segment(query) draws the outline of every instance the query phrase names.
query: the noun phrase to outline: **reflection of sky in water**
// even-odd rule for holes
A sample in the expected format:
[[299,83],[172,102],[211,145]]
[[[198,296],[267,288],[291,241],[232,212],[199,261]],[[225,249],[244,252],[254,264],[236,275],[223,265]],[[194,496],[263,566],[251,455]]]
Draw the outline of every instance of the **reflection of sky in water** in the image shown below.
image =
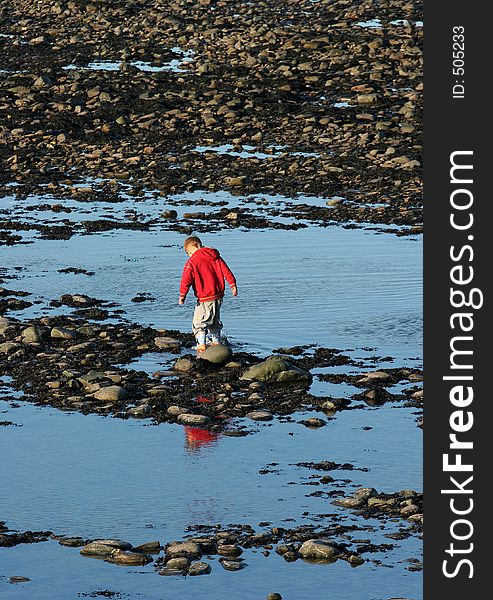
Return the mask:
[[[183,72],[181,67],[192,60],[193,55],[193,51],[185,51],[176,47],[171,50],[177,54],[181,55],[181,59],[173,59],[167,62],[154,64],[149,62],[141,61],[128,61],[127,64],[145,72],[160,72],[164,71]],[[71,64],[61,68],[65,70],[84,70],[107,71],[117,71],[121,69],[122,61],[114,61],[103,60],[99,61],[93,61],[84,66]]]
[[[0,515],[13,529],[49,529],[69,535],[125,538],[135,544],[158,538],[162,542],[180,538],[191,523],[248,523],[255,526],[262,520],[289,526],[311,521],[311,514],[336,514],[342,523],[376,526],[375,532],[355,532],[355,537],[371,538],[375,542],[389,542],[382,534],[396,531],[402,523],[361,522],[351,512],[331,505],[327,498],[308,495],[315,491],[371,486],[386,492],[407,488],[421,489],[421,431],[416,427],[414,410],[395,405],[339,412],[322,429],[310,430],[296,422],[308,416],[327,417],[316,412],[293,414],[293,422],[255,423],[247,419],[238,420],[256,433],[238,438],[170,424],[154,425],[148,420],[123,420],[70,413],[21,403],[18,409],[0,401],[0,419],[24,425],[3,428],[0,438],[0,474],[5,492],[0,497]],[[247,349],[269,354],[275,347],[311,343],[351,350],[351,357],[368,359],[377,354],[396,357],[395,367],[421,355],[421,241],[335,226],[294,231],[245,231],[235,229],[202,236],[205,243],[219,248],[239,278],[240,297],[226,298],[223,313],[227,336]],[[365,556],[382,560],[394,569],[378,568],[370,562],[355,570],[341,562],[331,565],[288,564],[274,552],[268,558],[245,552],[250,567],[239,573],[226,573],[214,559],[212,575],[207,578],[163,579],[152,572],[152,566],[125,569],[80,557],[77,549],[62,548],[53,542],[0,551],[4,573],[29,575],[34,581],[13,588],[16,598],[62,599],[98,589],[123,589],[147,600],[184,593],[222,600],[234,596],[245,600],[278,591],[291,600],[299,600],[329,584],[337,600],[355,600],[363,589],[371,590],[374,599],[401,595],[418,599],[421,576],[405,571],[405,559],[419,555],[420,542],[413,538],[400,542],[394,552]],[[189,330],[192,305],[176,306],[178,284],[185,257],[181,247],[185,235],[158,229],[151,232],[119,231],[61,241],[35,239],[35,244],[3,247],[5,265],[22,268],[19,280],[9,286],[30,291],[44,302],[18,315],[47,314],[46,302],[65,293],[80,293],[120,303],[129,319],[167,329]],[[313,473],[293,465],[300,462],[323,460],[347,462],[370,471],[335,471],[331,476],[352,481],[347,488],[298,485]],[[175,355],[151,352],[131,362],[128,367],[147,372],[168,369]],[[357,390],[352,386],[314,381],[312,393],[346,398]],[[75,265],[96,273],[93,277],[62,275],[57,270]],[[92,219],[91,205],[60,199],[75,210],[65,216],[72,220],[87,207]],[[158,212],[166,201],[145,199],[145,210]],[[140,292],[151,294],[157,301],[134,303],[130,300]],[[125,204],[96,207],[124,215]],[[258,471],[275,462],[278,474],[259,475]],[[241,205],[245,197],[222,196]],[[269,197],[269,203],[283,202],[282,197]],[[50,564],[48,585],[46,579],[46,563]],[[201,194],[207,200],[222,198]],[[179,210],[198,210],[193,205]]]
[[[421,355],[421,241],[334,226],[293,231],[266,230],[258,231],[229,230],[202,236],[204,243],[219,249],[238,277],[240,296],[234,299],[226,294],[223,310],[224,333],[236,343],[247,343],[251,349],[269,353],[275,347],[311,343],[340,348],[369,346],[377,348],[376,353],[405,357]],[[183,307],[177,305],[179,279],[186,257],[181,248],[185,235],[164,231],[148,232],[120,231],[90,236],[75,236],[69,240],[41,240],[34,245],[18,245],[3,248],[5,264],[21,268],[16,287],[30,291],[46,303],[66,293],[83,293],[120,304],[130,319],[165,329],[188,330],[190,326],[192,299]],[[74,266],[96,272],[93,277],[59,274],[58,269]],[[153,302],[134,303],[130,300],[142,291],[156,298]],[[26,316],[47,312],[42,303],[22,312]]]

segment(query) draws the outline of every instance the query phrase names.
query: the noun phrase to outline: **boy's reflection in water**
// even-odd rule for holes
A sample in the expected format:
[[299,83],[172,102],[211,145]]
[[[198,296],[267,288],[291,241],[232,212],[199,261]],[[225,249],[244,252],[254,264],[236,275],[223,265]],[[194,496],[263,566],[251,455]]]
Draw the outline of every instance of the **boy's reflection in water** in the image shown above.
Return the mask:
[[[220,437],[220,433],[197,427],[184,426],[185,434],[186,450],[192,453],[199,452],[203,448],[211,447]],[[209,399],[202,396],[197,396],[196,401],[199,403],[208,403],[213,402]]]

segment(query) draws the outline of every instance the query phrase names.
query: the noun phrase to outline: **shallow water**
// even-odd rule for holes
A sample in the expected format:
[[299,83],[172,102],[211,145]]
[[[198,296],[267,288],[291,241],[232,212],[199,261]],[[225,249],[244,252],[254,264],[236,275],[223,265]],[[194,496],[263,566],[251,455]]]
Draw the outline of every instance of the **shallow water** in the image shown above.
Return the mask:
[[[237,276],[240,295],[234,300],[227,294],[222,308],[226,335],[235,342],[248,344],[251,349],[266,353],[277,347],[313,343],[344,349],[348,346],[378,348],[378,353],[403,357],[421,356],[421,243],[412,238],[403,239],[362,230],[334,226],[325,229],[245,231],[234,229],[203,236],[204,243],[219,249]],[[193,303],[190,297],[185,307],[177,306],[179,280],[185,259],[181,246],[184,236],[170,231],[120,231],[90,236],[75,236],[69,240],[40,240],[34,245],[19,245],[4,248],[5,264],[21,269],[15,287],[33,292],[33,297],[43,301],[22,313],[28,317],[44,313],[48,302],[66,293],[83,293],[108,301],[119,302],[129,319],[163,328],[189,330]],[[58,273],[58,269],[74,266],[96,272],[92,277]],[[130,300],[141,292],[151,294],[157,301],[134,304]]]
[[[156,600],[181,595],[217,600],[261,598],[276,590],[289,600],[312,597],[328,586],[338,600],[359,600],[363,588],[371,600],[405,597],[420,600],[421,575],[407,571],[408,559],[420,556],[420,541],[414,537],[398,542],[382,537],[408,523],[363,520],[311,493],[341,489],[348,494],[356,487],[371,486],[386,493],[408,488],[421,489],[421,430],[417,428],[415,410],[395,404],[344,411],[331,418],[312,412],[262,424],[241,420],[253,433],[240,439],[221,435],[203,436],[196,430],[175,425],[80,415],[8,400],[0,402],[0,420],[18,424],[0,429],[0,475],[5,492],[0,495],[0,516],[12,529],[47,529],[68,535],[124,538],[135,544],[158,538],[163,543],[182,537],[188,524],[248,523],[255,527],[263,520],[282,527],[316,522],[316,515],[331,513],[341,522],[375,529],[353,533],[354,538],[369,538],[375,543],[396,543],[393,551],[364,555],[368,562],[354,570],[341,560],[333,565],[288,564],[274,553],[265,558],[258,552],[245,551],[248,568],[238,573],[225,572],[214,559],[212,576],[199,578],[160,578],[151,567],[127,568],[80,557],[77,549],[62,548],[55,541],[1,550],[0,592],[12,598],[66,599],[97,590],[115,590],[133,597]],[[369,231],[334,226],[293,231],[232,229],[202,236],[205,244],[218,247],[238,277],[240,297],[226,297],[223,309],[225,331],[235,347],[268,355],[276,347],[315,343],[343,349],[354,359],[362,359],[366,369],[377,368],[370,359],[376,355],[392,357],[377,366],[419,366],[421,353],[421,243],[419,238],[398,238]],[[18,314],[19,318],[70,310],[46,307],[49,301],[65,293],[82,293],[119,304],[128,319],[162,328],[189,330],[193,301],[182,307],[176,305],[181,270],[186,258],[181,247],[185,236],[156,227],[151,231],[117,231],[88,236],[76,235],[69,240],[42,240],[32,235],[33,244],[2,248],[8,273],[19,275],[8,287],[32,292],[30,299],[42,302]],[[163,202],[145,197],[141,206],[130,198],[117,205],[60,201],[75,211],[64,216],[72,221],[108,211],[123,217],[129,206],[145,212],[163,210]],[[301,461],[352,463],[359,470],[331,472],[335,482],[322,486],[305,485],[315,472],[295,465]],[[167,369],[173,356],[148,352],[127,367],[148,372]],[[350,385],[315,381],[311,393],[345,398],[360,390]],[[210,200],[254,203],[253,198],[201,194],[208,209]],[[321,416],[328,424],[314,431],[297,422],[308,416]],[[94,276],[59,274],[59,268],[80,267],[95,272]],[[27,575],[33,580],[27,584],[7,584],[10,575]],[[157,298],[154,302],[133,303],[130,299],[143,292]],[[185,194],[173,198],[171,206],[198,197]],[[282,197],[257,196],[273,204],[287,200]],[[314,203],[322,199],[299,198],[291,202]],[[177,208],[182,211],[205,210],[195,205]],[[259,471],[274,463],[273,471],[260,476]],[[33,220],[51,215],[33,213]],[[361,370],[348,365],[343,372]],[[337,368],[314,370],[337,373]],[[377,566],[372,559],[381,560],[385,566]],[[11,396],[6,386],[2,395]]]
[[[143,421],[130,421],[68,413],[24,403],[12,409],[7,402],[0,402],[0,417],[23,426],[5,428],[0,439],[2,481],[6,492],[0,499],[0,513],[13,529],[33,528],[86,537],[121,537],[135,544],[158,538],[162,543],[181,538],[188,524],[211,523],[248,523],[255,527],[260,520],[282,526],[314,522],[311,516],[301,517],[303,512],[338,514],[340,523],[355,523],[351,512],[331,505],[324,497],[306,497],[314,491],[337,489],[344,478],[352,481],[342,487],[348,494],[354,487],[373,486],[382,491],[421,487],[421,461],[416,452],[421,436],[408,409],[387,407],[344,412],[320,430],[308,430],[297,422],[304,414],[294,415],[295,423],[253,425],[256,433],[241,439],[221,436],[203,443],[179,425],[152,426]],[[391,552],[365,556],[395,567],[391,570],[368,563],[353,571],[345,564],[328,565],[286,564],[275,554],[265,558],[248,551],[244,555],[250,565],[243,575],[225,573],[213,562],[213,575],[200,586],[201,594],[214,593],[214,598],[226,598],[222,585],[246,599],[254,588],[263,593],[290,590],[286,598],[303,599],[302,586],[322,586],[329,576],[338,598],[353,598],[360,585],[370,586],[374,598],[386,598],[396,594],[418,598],[420,576],[406,572],[404,559],[419,556],[419,543],[411,537]],[[12,587],[13,597],[26,597],[36,589],[36,598],[50,598],[46,585],[46,568],[55,580],[61,598],[70,597],[63,594],[107,588],[132,592],[138,588],[143,598],[154,598],[159,589],[171,593],[179,585],[195,591],[195,584],[171,578],[162,581],[151,568],[123,568],[80,557],[77,549],[61,548],[54,542],[2,550],[3,574],[25,574],[33,579],[32,584]],[[301,461],[330,460],[350,463],[369,472],[335,470],[331,473],[336,481],[328,486],[306,486],[313,471],[294,465]],[[382,535],[397,530],[401,523],[387,523],[382,530],[380,521],[359,523],[361,527],[376,526],[376,532],[353,532],[353,537],[389,543]],[[258,475],[258,470],[277,462],[273,473]],[[144,572],[150,574],[143,580],[136,579]],[[279,587],[268,588],[273,579]]]

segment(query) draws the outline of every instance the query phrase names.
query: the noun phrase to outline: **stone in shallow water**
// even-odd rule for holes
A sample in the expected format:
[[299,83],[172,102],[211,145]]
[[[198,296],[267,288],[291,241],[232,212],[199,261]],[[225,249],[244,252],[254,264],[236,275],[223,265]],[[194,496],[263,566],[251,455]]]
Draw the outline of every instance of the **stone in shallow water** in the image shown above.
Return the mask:
[[113,386],[108,386],[100,389],[93,395],[96,400],[111,402],[116,402],[124,399],[128,394],[126,390],[120,386],[115,385]]
[[222,544],[217,546],[217,553],[222,556],[229,557],[237,557],[241,555],[243,551],[242,548],[234,544]]
[[123,550],[116,549],[112,553],[106,560],[106,562],[123,565],[144,565],[149,563],[153,561],[152,557],[146,554],[123,551]]
[[209,346],[205,351],[200,354],[200,359],[216,364],[222,364],[228,362],[232,356],[232,350],[227,346],[221,344],[216,346]]
[[188,575],[193,576],[208,574],[211,572],[211,568],[210,564],[200,561],[199,562],[193,563],[190,567],[188,571]]
[[76,538],[63,538],[59,540],[59,544],[63,546],[72,547],[79,547],[85,545],[85,540],[82,538],[74,537]]
[[103,539],[101,540],[95,540],[87,544],[81,548],[80,553],[81,555],[88,556],[101,557],[110,556],[113,551],[117,549],[124,550],[128,550],[132,548],[132,545],[122,540]]
[[134,418],[144,418],[150,415],[151,411],[151,408],[146,402],[135,407],[131,408],[126,411],[127,416]]
[[335,505],[347,508],[359,508],[365,505],[365,498],[353,498],[349,497],[347,498],[337,499],[331,503]]
[[199,426],[207,424],[209,421],[209,417],[205,416],[206,415],[190,414],[183,413],[178,416],[177,420],[181,425]]
[[249,418],[256,421],[269,421],[273,419],[273,417],[271,413],[267,411],[252,411],[246,415],[248,419]]
[[240,378],[242,380],[253,380],[267,382],[309,382],[313,379],[310,373],[298,367],[282,357],[274,356],[262,362],[249,368],[245,372]]
[[242,559],[232,559],[220,558],[219,561],[225,570],[232,571],[237,571],[242,569],[246,567],[247,563]]
[[167,350],[173,352],[179,352],[181,348],[181,344],[179,340],[171,337],[156,337],[154,342],[157,347],[162,350]]
[[195,558],[199,558],[203,555],[200,547],[198,543],[192,542],[178,542],[176,543],[171,543],[166,549],[166,556],[173,558],[180,557]]
[[139,545],[133,548],[133,551],[137,552],[150,553],[155,553],[160,551],[161,547],[161,545],[159,541],[150,541],[152,542],[147,542]]
[[339,553],[338,548],[327,541],[319,540],[308,540],[302,544],[299,550],[300,555],[304,558],[309,559],[332,561]]

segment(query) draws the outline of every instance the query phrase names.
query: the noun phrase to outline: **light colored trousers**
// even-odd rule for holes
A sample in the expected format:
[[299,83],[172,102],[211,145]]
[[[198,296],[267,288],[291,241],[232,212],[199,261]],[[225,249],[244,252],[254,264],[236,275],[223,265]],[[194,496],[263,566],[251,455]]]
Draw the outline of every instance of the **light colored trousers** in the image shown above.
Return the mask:
[[223,326],[220,317],[220,310],[222,302],[222,297],[213,301],[201,302],[198,301],[194,311],[192,325],[192,329],[195,336],[200,335],[205,335],[209,334],[215,337],[220,338],[221,331]]

